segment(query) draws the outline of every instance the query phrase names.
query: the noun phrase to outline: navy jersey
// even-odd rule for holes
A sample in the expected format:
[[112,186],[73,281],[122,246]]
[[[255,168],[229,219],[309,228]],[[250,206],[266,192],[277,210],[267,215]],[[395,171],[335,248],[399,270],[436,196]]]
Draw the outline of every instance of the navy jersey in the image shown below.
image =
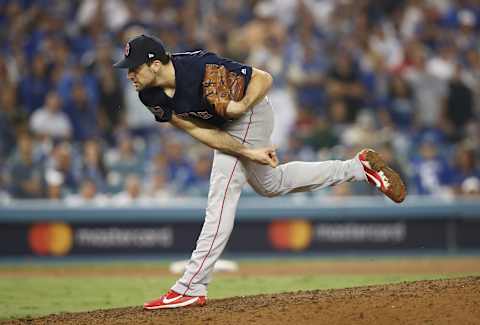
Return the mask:
[[163,87],[153,87],[144,89],[139,92],[139,97],[142,102],[153,114],[158,122],[166,122],[170,120],[173,114],[181,116],[198,118],[216,126],[222,126],[226,121],[223,117],[219,116],[203,96],[202,84],[204,77],[206,64],[213,64],[222,65],[229,71],[243,76],[245,80],[245,90],[251,78],[252,71],[252,67],[219,56],[213,53],[205,51],[195,51],[197,52],[178,53],[172,55],[172,60],[175,70],[175,92],[173,97],[166,96]]

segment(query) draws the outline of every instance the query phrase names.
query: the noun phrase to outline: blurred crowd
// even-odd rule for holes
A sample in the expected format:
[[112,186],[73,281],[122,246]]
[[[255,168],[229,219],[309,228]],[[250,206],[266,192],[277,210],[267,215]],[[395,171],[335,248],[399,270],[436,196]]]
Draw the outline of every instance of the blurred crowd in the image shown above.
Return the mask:
[[[87,202],[127,204],[144,200],[160,201],[176,197],[205,196],[208,190],[212,151],[167,125],[159,125],[142,105],[124,72],[113,69],[112,64],[122,57],[125,41],[142,32],[158,36],[172,53],[206,49],[267,71],[274,76],[274,84],[269,96],[275,110],[275,126],[272,138],[282,161],[344,159],[352,157],[361,147],[376,148],[406,179],[410,194],[427,195],[450,198],[461,195],[480,197],[480,1],[474,0],[161,0],[0,0],[0,198],[64,200],[73,204]],[[322,196],[375,195],[371,187],[350,183],[313,194]]]

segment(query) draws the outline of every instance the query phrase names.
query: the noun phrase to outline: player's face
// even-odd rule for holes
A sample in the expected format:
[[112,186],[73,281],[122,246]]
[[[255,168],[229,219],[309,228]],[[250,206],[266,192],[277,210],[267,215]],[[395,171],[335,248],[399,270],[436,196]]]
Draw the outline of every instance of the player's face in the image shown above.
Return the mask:
[[147,64],[143,64],[135,68],[129,69],[127,74],[128,78],[132,83],[136,90],[139,91],[153,84],[155,77],[155,73]]

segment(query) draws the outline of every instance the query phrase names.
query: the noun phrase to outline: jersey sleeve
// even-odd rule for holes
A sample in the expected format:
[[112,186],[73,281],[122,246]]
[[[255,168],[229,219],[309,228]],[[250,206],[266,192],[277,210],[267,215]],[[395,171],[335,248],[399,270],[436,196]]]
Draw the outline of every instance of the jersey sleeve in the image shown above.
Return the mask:
[[139,92],[139,97],[141,101],[148,109],[154,116],[157,122],[167,122],[171,120],[172,116],[172,109],[167,107],[164,96],[163,89],[159,87],[148,88],[143,90]]

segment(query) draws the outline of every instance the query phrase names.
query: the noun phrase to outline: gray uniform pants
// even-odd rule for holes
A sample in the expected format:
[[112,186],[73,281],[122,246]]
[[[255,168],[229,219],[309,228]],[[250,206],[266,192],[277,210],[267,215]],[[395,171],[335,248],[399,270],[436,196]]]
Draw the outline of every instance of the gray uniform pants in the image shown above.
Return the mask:
[[[303,162],[292,162],[280,165],[274,168],[249,161],[244,161],[215,150],[211,175],[205,221],[195,249],[183,275],[172,288],[175,292],[192,296],[198,296],[207,295],[207,287],[212,277],[213,267],[223,251],[226,245],[233,228],[235,215],[237,206],[243,186],[248,182],[256,192],[263,196],[272,197],[292,192],[298,192],[311,191],[353,180],[365,180],[363,168],[357,158],[345,161]],[[267,97],[241,118],[228,124],[225,131],[249,147],[264,147],[270,145],[270,137],[273,126],[273,111]]]

